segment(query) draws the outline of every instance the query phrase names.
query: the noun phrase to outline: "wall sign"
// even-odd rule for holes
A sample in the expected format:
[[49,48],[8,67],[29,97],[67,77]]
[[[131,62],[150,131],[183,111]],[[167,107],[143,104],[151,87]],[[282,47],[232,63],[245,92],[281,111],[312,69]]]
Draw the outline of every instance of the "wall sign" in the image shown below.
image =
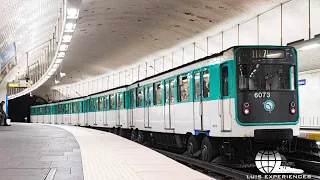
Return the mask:
[[302,79],[300,80],[299,81],[299,86],[306,85],[306,79]]

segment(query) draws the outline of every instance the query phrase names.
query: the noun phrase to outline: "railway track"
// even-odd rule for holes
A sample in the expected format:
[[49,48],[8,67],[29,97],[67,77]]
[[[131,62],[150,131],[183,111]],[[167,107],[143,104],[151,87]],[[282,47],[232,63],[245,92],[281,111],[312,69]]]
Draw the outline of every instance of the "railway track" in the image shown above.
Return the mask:
[[230,168],[223,166],[206,162],[196,159],[184,156],[184,155],[174,153],[158,149],[152,148],[150,148],[160,153],[178,161],[198,167],[202,169],[222,175],[231,179],[240,180],[248,180],[248,177],[252,175],[252,174],[244,172]]

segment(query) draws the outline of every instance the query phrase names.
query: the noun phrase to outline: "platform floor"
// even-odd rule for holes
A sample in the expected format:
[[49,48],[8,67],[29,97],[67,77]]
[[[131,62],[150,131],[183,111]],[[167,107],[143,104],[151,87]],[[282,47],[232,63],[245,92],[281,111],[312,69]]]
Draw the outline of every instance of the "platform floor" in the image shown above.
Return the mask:
[[0,180],[42,180],[46,179],[63,180],[83,180],[83,174],[81,157],[79,145],[73,135],[69,132],[57,127],[49,126],[42,126],[30,124],[17,123],[13,123],[12,126],[0,126]]
[[24,124],[14,123],[9,127],[0,126],[0,180],[42,180],[46,179],[63,180],[145,180],[181,180],[204,180],[212,178],[192,169],[148,148],[114,134],[86,128],[71,126],[36,124]]
[[59,126],[62,128],[72,133],[77,140],[81,148],[84,171],[84,180],[96,180],[100,179],[111,180],[176,180],[199,180],[214,179],[192,169],[146,147],[111,133],[85,128],[70,126]]

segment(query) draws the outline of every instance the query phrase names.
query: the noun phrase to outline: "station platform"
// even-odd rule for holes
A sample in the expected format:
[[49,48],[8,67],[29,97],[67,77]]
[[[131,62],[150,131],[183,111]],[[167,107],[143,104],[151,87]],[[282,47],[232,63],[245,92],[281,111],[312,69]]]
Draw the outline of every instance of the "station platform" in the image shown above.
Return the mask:
[[[14,123],[9,127],[0,127],[0,180],[27,179],[37,180],[38,179],[47,179],[62,180],[66,179],[71,180],[132,180],[157,180],[170,179],[199,180],[214,179],[197,171],[196,171],[142,145],[113,134],[92,129],[72,126],[62,126],[39,124],[22,124]],[[18,157],[18,160],[14,159]]]
[[79,145],[74,137],[71,133],[61,128],[50,126],[14,123],[10,126],[0,126],[0,180],[53,180],[51,179],[60,180],[78,180],[83,179],[83,173],[81,157]]

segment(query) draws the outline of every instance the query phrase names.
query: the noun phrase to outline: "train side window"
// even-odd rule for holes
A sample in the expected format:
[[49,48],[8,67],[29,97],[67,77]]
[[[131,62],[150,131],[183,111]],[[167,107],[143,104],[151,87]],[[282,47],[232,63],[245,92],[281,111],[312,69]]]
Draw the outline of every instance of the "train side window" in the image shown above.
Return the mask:
[[65,113],[68,113],[69,111],[69,109],[68,104],[65,104],[66,109],[65,107]]
[[108,108],[108,96],[105,96],[104,99],[104,109],[107,110]]
[[121,107],[126,108],[126,93],[124,92],[122,92],[123,96],[123,106]]
[[154,95],[155,99],[155,103],[153,104],[157,105],[162,104],[163,88],[163,84],[162,86],[161,82],[157,83],[155,85],[155,97]]
[[228,67],[226,66],[225,65],[222,69],[222,80],[221,78],[222,82],[222,90],[223,96],[227,96],[229,95],[228,82]]
[[205,98],[210,97],[210,71],[208,70],[204,70],[203,73],[203,97]]
[[183,75],[185,76],[180,76],[179,79],[179,90],[178,88],[179,94],[179,101],[181,102],[190,100],[190,91],[189,93],[190,87],[189,89],[190,85],[190,81],[189,80],[188,75]]
[[117,108],[120,108],[118,109],[122,108],[122,100],[123,96],[122,93],[119,93],[118,95],[118,99]]
[[143,94],[143,88],[141,87],[137,89],[137,107],[138,107],[142,106]]
[[194,75],[195,90],[195,99],[200,99],[201,94],[200,89],[200,72],[196,72]]
[[99,99],[99,110],[102,111],[103,109],[103,103],[104,99],[105,98],[101,97]]
[[114,94],[113,94],[109,96],[109,105],[110,109],[114,109],[115,102],[114,98]]
[[135,90],[134,89],[130,91],[130,107],[133,108],[134,106],[134,100],[136,99],[135,96]]

